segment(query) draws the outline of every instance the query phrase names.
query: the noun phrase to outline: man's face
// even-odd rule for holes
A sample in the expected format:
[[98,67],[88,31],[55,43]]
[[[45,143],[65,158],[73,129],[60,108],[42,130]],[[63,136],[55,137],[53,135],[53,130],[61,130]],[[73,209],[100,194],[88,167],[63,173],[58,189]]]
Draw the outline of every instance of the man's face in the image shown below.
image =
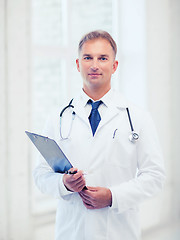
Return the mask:
[[116,71],[118,64],[118,63],[115,59],[114,53],[112,47],[109,42],[105,39],[99,38],[100,39],[95,39],[85,42],[83,46],[79,55],[79,59],[76,60],[77,68],[80,73],[81,73],[83,80],[83,88],[86,93],[88,93],[91,91],[98,90],[98,89],[105,93],[110,90],[111,86],[111,78],[112,74]]

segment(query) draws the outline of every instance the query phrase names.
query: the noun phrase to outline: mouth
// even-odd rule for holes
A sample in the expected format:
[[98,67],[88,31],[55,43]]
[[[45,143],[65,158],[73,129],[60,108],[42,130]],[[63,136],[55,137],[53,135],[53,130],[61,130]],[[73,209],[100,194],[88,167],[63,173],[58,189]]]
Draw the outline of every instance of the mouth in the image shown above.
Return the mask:
[[94,77],[101,76],[103,74],[95,73],[90,73],[87,75]]

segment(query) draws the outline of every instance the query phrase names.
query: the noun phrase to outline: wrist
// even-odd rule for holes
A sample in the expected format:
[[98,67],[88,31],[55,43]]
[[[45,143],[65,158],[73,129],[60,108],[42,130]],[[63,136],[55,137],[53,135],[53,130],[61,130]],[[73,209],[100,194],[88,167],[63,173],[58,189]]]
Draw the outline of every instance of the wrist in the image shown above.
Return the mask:
[[109,191],[109,207],[112,207],[112,194],[110,189],[108,189]]

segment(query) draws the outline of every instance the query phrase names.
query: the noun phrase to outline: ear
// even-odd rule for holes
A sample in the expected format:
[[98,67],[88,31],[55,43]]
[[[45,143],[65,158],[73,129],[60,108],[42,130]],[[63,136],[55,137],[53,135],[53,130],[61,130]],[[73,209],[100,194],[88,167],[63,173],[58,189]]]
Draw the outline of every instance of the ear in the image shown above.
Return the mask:
[[80,70],[79,59],[76,59],[77,70],[80,72]]
[[113,67],[112,74],[116,72],[115,71],[117,70],[118,65],[118,61],[116,59],[113,64]]

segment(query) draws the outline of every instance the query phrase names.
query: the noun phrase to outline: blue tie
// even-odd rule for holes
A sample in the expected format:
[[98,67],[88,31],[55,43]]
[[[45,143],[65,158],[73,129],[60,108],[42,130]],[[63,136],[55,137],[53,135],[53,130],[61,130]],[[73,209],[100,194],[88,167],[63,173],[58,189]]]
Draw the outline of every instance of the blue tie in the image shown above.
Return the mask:
[[93,135],[93,137],[95,133],[100,121],[101,121],[101,118],[99,113],[98,110],[99,105],[103,102],[102,101],[98,101],[94,102],[91,100],[89,100],[88,103],[90,103],[92,105],[92,109],[90,114],[89,116],[89,120],[91,127]]

